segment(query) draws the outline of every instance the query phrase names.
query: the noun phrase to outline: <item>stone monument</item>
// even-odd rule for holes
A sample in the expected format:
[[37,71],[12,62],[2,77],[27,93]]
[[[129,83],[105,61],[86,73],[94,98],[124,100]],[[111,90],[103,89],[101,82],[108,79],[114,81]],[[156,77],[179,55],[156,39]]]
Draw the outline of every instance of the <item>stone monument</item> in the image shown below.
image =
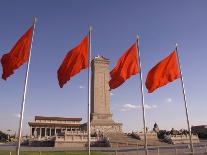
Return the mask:
[[122,132],[122,125],[123,124],[114,122],[112,118],[112,114],[110,111],[110,94],[108,82],[109,82],[109,65],[110,61],[102,56],[97,56],[92,60],[91,65],[92,72],[91,87],[91,134],[97,133],[97,132],[105,134],[105,133]]
[[159,133],[159,128],[156,122],[155,122],[153,130],[154,132]]

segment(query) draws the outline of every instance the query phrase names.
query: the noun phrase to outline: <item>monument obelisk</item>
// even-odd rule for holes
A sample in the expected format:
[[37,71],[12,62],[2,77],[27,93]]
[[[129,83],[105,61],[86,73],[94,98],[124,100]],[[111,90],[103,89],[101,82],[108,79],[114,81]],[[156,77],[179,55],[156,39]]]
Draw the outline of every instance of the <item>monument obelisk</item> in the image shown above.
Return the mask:
[[110,61],[102,56],[96,56],[92,61],[91,67],[92,71],[91,88],[91,133],[98,132],[106,133],[117,132],[122,132],[122,125],[123,124],[114,122],[112,118],[112,114],[110,111],[110,98],[109,83],[108,85],[109,79],[109,67]]

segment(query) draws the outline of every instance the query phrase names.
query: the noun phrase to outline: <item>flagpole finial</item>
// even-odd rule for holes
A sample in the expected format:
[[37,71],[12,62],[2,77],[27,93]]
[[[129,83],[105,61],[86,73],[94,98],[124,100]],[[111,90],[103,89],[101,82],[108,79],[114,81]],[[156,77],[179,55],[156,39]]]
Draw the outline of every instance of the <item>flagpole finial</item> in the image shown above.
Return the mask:
[[178,43],[176,43],[176,49],[178,47]]
[[91,25],[89,27],[89,31],[92,31],[93,29]]
[[140,40],[140,37],[137,33],[137,40]]
[[37,17],[35,15],[33,18],[33,23],[36,23],[37,21]]
[[140,37],[137,33],[137,48],[138,48],[140,40]]

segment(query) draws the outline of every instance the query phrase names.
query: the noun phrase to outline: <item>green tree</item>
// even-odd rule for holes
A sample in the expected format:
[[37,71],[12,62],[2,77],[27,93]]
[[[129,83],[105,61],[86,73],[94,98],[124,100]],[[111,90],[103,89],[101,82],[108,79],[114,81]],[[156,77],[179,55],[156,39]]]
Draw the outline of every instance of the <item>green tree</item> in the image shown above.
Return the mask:
[[8,135],[4,133],[1,131],[0,132],[0,142],[6,142]]

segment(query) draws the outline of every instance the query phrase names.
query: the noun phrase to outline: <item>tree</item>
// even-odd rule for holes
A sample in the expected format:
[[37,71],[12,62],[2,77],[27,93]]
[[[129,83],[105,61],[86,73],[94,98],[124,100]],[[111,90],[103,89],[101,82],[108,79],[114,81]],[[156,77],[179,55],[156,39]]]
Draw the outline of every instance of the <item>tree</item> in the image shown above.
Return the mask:
[[1,131],[0,132],[0,142],[6,142],[8,135],[4,133]]

